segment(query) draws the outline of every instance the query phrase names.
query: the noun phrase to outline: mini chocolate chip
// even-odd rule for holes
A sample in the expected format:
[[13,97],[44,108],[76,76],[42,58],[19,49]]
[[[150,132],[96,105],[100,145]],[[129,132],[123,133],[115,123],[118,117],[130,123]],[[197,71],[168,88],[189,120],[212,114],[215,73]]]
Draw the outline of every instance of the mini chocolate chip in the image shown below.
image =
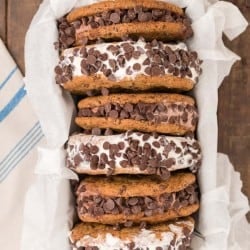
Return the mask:
[[125,143],[123,142],[119,142],[118,145],[119,149],[122,150],[125,148]]
[[88,55],[87,59],[87,63],[91,65],[94,65],[96,62],[96,57],[93,55]]
[[128,75],[132,75],[133,73],[131,69],[131,66],[129,66],[126,70],[126,74]]
[[93,134],[91,135],[96,135],[97,136],[101,135],[101,129],[99,128],[93,128],[91,132]]
[[149,21],[152,17],[151,13],[149,12],[143,13],[145,12],[140,12],[138,16],[138,20],[141,22],[145,22]]
[[108,158],[107,154],[103,153],[101,153],[100,158],[100,162],[104,164],[108,163]]
[[107,176],[112,176],[114,173],[114,168],[108,168],[107,172]]
[[129,162],[125,160],[121,160],[123,161],[120,161],[120,165],[124,168],[125,168],[129,166]]
[[141,53],[140,51],[134,51],[133,54],[132,54],[135,59],[138,59],[140,57]]
[[119,117],[119,113],[115,110],[111,110],[109,113],[109,117],[114,118],[112,119],[117,119]]
[[124,226],[127,227],[132,227],[133,226],[133,222],[132,221],[128,221],[124,223]]
[[158,246],[157,248],[156,246],[156,250],[163,250],[163,248]]
[[153,215],[153,211],[148,209],[146,209],[144,213],[147,217],[149,217]]
[[116,77],[112,74],[111,73],[108,77],[109,80],[112,81],[116,81]]
[[120,118],[122,119],[126,119],[129,118],[129,114],[124,110],[122,110],[120,114]]
[[94,170],[96,170],[98,167],[99,157],[96,155],[95,155],[91,157],[90,168]]
[[160,148],[160,143],[158,141],[154,141],[153,144],[153,146],[157,147],[155,148]]
[[151,75],[152,70],[151,67],[147,67],[145,68],[145,72],[147,75]]
[[105,210],[106,211],[111,211],[115,208],[115,204],[113,200],[112,199],[108,199],[104,204],[103,207]]
[[133,65],[133,69],[136,71],[139,71],[141,69],[141,65],[138,63],[137,63]]
[[148,134],[144,134],[142,138],[144,140],[142,141],[147,141],[150,137],[150,135]]
[[144,221],[143,220],[140,224],[139,228],[142,229],[146,229],[147,227],[147,223]]
[[112,59],[109,59],[109,64],[110,66],[113,70],[114,72],[116,68],[116,60]]
[[104,135],[107,136],[113,135],[113,131],[109,128],[105,130]]
[[109,90],[107,88],[103,88],[102,87],[101,92],[103,96],[108,96],[109,94]]
[[170,176],[170,172],[165,168],[160,168],[160,175],[162,180],[168,180]]
[[131,210],[133,214],[137,214],[141,212],[141,207],[138,205],[134,205],[136,206],[132,206]]
[[153,66],[152,69],[152,76],[158,76],[162,74],[161,70],[159,66]]
[[150,59],[148,58],[144,60],[143,65],[150,65]]
[[110,16],[110,21],[116,24],[120,22],[120,15],[117,13],[112,13]]
[[94,154],[98,153],[99,149],[96,145],[94,145],[90,147],[90,151],[93,155]]
[[61,67],[60,66],[56,66],[54,72],[55,70],[55,73],[59,75],[63,74],[63,71]]
[[134,206],[138,203],[138,198],[134,197],[130,198],[129,197],[128,203],[129,205]]
[[108,150],[110,146],[110,143],[106,141],[106,142],[103,143],[103,148],[106,150]]
[[133,112],[133,105],[130,103],[126,103],[124,106],[124,110],[130,113]]
[[128,9],[128,16],[130,20],[134,20],[136,18],[136,14],[134,10],[135,9]]
[[74,158],[74,165],[77,166],[82,162],[82,158],[81,158],[80,154],[77,154]]

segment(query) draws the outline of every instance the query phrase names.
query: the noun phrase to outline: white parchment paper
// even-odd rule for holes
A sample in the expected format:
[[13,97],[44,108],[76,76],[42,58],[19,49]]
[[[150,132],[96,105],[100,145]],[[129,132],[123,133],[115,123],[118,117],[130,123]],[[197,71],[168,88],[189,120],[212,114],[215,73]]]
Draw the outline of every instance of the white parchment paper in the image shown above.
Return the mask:
[[[72,120],[75,114],[73,102],[69,94],[63,92],[61,88],[54,83],[54,68],[58,61],[58,54],[54,49],[53,44],[57,39],[56,19],[69,12],[72,8],[97,2],[93,0],[44,0],[35,16],[27,33],[25,48],[26,74],[26,86],[30,99],[40,121],[48,143],[39,149],[39,159],[35,168],[37,179],[27,194],[24,216],[23,235],[21,245],[21,250],[65,250],[70,248],[67,236],[72,226],[74,209],[69,183],[69,179],[77,179],[76,175],[64,167],[64,159],[65,155],[63,147],[68,138],[70,131],[74,126]],[[195,36],[187,43],[192,50],[196,50],[203,61],[203,74],[194,92],[199,109],[200,117],[198,129],[198,136],[201,143],[204,159],[199,175],[199,181],[202,195],[201,200],[201,206],[197,228],[206,239],[195,237],[192,248],[206,250],[245,250],[249,246],[250,230],[245,218],[245,214],[249,209],[247,198],[241,192],[242,184],[238,175],[234,170],[228,159],[223,155],[217,155],[217,118],[218,88],[226,75],[228,75],[234,62],[240,58],[224,46],[222,39],[223,32],[229,39],[233,39],[244,31],[247,26],[247,22],[235,6],[227,2],[212,0],[170,0],[174,3],[187,8],[188,15],[192,17]]]

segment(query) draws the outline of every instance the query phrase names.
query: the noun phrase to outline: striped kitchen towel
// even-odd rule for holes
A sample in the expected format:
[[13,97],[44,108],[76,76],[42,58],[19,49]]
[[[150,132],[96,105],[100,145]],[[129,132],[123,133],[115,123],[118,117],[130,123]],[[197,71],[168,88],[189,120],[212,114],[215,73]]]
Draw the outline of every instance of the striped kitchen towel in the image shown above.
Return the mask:
[[23,216],[23,207],[25,194],[31,183],[34,177],[33,173],[36,162],[36,146],[42,143],[43,135],[39,122],[32,109],[28,99],[23,80],[23,76],[14,62],[0,38],[0,202],[1,206],[0,211],[0,231],[4,234],[0,238],[0,249],[9,249],[13,250],[18,249],[21,233],[21,228]]

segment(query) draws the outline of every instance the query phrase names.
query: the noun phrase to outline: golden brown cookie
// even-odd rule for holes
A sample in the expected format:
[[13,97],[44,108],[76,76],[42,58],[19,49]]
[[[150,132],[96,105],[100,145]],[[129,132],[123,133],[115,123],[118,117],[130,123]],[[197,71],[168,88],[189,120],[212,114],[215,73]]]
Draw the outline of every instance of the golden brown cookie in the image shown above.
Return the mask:
[[[159,175],[162,179],[166,179],[176,170],[186,169],[196,173],[201,165],[201,152],[199,144],[193,137],[176,137],[136,132],[128,132],[123,134],[109,135],[105,136],[97,135],[75,134],[70,137],[66,149],[67,154],[66,157],[67,167],[80,174],[99,175],[117,175],[126,174]],[[97,129],[93,129],[93,132],[101,132]]]
[[173,45],[155,41],[148,43],[142,40],[134,41],[128,41],[113,43],[104,43],[69,49],[65,50],[60,58],[59,64],[55,67],[56,82],[72,93],[79,94],[85,93],[92,90],[99,91],[103,88],[114,90],[126,89],[132,91],[142,91],[150,89],[169,89],[179,91],[187,91],[192,89],[197,82],[198,78],[201,73],[200,61],[196,52],[192,52],[188,50],[185,44],[181,43]]
[[79,102],[78,106],[79,110],[78,116],[75,121],[81,127],[85,129],[100,128],[109,128],[120,131],[135,130],[146,132],[155,132],[167,134],[182,135],[186,133],[195,131],[198,120],[198,113],[193,100],[189,97],[173,94],[160,94],[157,93],[153,94],[116,94],[107,96],[93,97],[86,98]]
[[186,247],[190,246],[191,238],[194,228],[194,220],[190,217],[187,218],[151,226],[144,228],[134,226],[130,228],[123,228],[118,230],[111,226],[98,224],[82,223],[75,226],[70,234],[70,240],[74,247],[74,250],[78,250],[81,247],[92,247],[92,249],[103,249],[103,248],[111,250],[118,249],[128,250],[133,249],[139,249],[146,250],[149,245],[153,249],[175,249],[182,246]]
[[134,1],[130,0],[125,2],[122,0],[116,1],[106,1],[90,5],[76,9],[69,13],[67,17],[67,21],[73,29],[72,33],[67,32],[63,28],[60,34],[64,33],[64,36],[72,38],[73,33],[76,45],[82,44],[82,41],[91,40],[95,40],[99,38],[108,39],[120,39],[125,36],[131,36],[137,38],[141,36],[148,40],[159,39],[163,41],[184,40],[193,35],[190,18],[189,20],[182,9],[172,4],[166,3],[160,1],[138,0]]
[[111,179],[100,177],[88,177],[82,181],[76,193],[77,197],[77,209],[79,218],[84,222],[90,222],[115,225],[125,223],[136,223],[145,222],[153,224],[191,215],[198,210],[199,206],[197,186],[195,182],[195,176],[191,174],[177,174],[170,177],[168,181],[159,180],[151,177],[113,177]]

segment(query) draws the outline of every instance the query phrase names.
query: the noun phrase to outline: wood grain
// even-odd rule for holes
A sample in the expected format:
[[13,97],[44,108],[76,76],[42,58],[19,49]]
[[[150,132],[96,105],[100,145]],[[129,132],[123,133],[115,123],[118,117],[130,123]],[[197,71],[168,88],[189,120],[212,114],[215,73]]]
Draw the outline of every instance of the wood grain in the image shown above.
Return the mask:
[[6,2],[8,1],[4,0],[0,0],[0,37],[5,43],[6,41],[6,23],[7,25],[6,18],[6,5],[7,7]]
[[[225,80],[219,91],[219,104],[218,111],[219,133],[219,141],[218,145],[219,151],[228,154],[235,168],[241,173],[241,177],[243,181],[243,192],[250,198],[250,54],[249,50],[250,32],[250,28],[248,27],[247,31],[243,33],[240,37],[231,42],[225,39],[225,42],[228,47],[240,56],[242,60],[237,62],[234,66],[229,76]],[[244,0],[232,1],[237,4],[249,22],[250,20],[250,3],[248,6]],[[250,212],[247,216],[250,222]]]
[[11,53],[15,59],[22,72],[24,73],[24,56],[23,58],[24,50],[24,43],[25,35],[32,18],[37,10],[39,5],[41,1],[39,0],[21,0],[23,1],[17,0],[8,0],[7,13],[7,42],[9,49]]

